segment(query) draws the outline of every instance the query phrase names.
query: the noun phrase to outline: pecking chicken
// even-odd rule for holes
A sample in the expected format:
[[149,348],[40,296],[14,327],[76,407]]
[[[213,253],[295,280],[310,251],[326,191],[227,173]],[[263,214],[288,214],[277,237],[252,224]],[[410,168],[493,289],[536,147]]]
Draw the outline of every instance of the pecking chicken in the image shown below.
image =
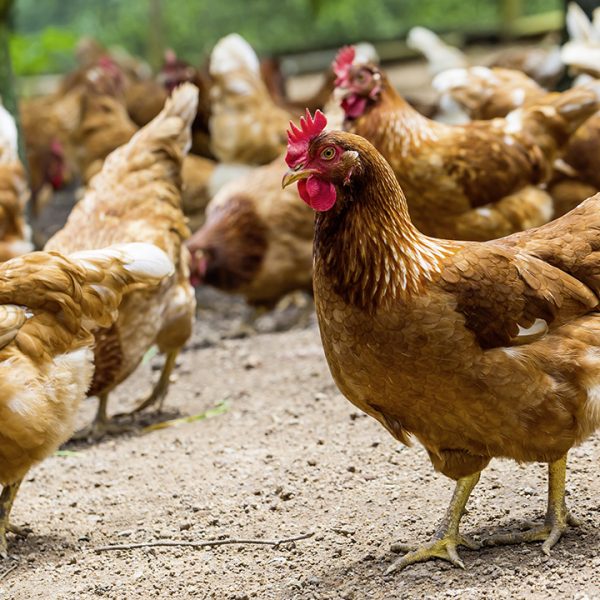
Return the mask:
[[215,196],[207,208],[205,224],[188,240],[188,247],[192,255],[192,281],[197,284],[204,283],[228,292],[243,295],[251,305],[272,307],[287,293],[297,290],[312,290],[312,258],[313,218],[312,211],[299,202],[295,190],[281,190],[281,172],[284,167],[283,157],[279,157],[269,165],[257,168],[247,175],[225,185]]
[[356,406],[379,421],[396,439],[408,445],[411,435],[426,448],[434,468],[457,482],[450,506],[431,543],[410,552],[392,564],[388,572],[435,557],[463,566],[456,548],[474,545],[458,531],[466,503],[484,468],[494,456],[520,461],[549,463],[548,513],[544,524],[529,531],[489,537],[484,543],[490,545],[540,540],[547,555],[573,520],[565,505],[566,454],[600,427],[598,376],[600,365],[600,254],[600,194],[589,199],[573,211],[550,224],[491,242],[459,242],[426,237],[411,223],[405,198],[391,167],[366,139],[346,132],[323,132],[327,119],[318,112],[290,129],[286,161],[290,168],[282,180],[285,187],[296,181],[301,198],[316,211],[314,294],[321,335],[329,367],[340,390]]
[[355,64],[353,48],[344,48],[338,55],[335,65],[338,86],[343,92],[342,106],[346,114],[345,128],[370,140],[390,163],[407,197],[411,217],[419,229],[427,234],[456,239],[486,240],[543,224],[553,217],[552,198],[536,185],[547,182],[552,173],[554,161],[571,134],[600,107],[597,90],[592,87],[574,89],[559,95],[551,95],[547,101],[512,112],[506,118],[451,126],[431,121],[417,112],[397,93],[381,70],[370,64]]
[[96,333],[96,366],[89,394],[99,396],[98,413],[90,429],[80,435],[101,436],[112,429],[119,430],[118,425],[108,425],[106,411],[109,393],[135,370],[150,347],[155,344],[167,357],[159,381],[149,398],[140,404],[136,411],[164,401],[178,352],[190,335],[195,307],[195,297],[189,282],[189,254],[183,243],[189,234],[181,208],[181,164],[190,144],[190,125],[196,113],[197,87],[186,83],[175,90],[162,111],[154,120],[135,134],[127,144],[117,149],[106,159],[100,173],[92,179],[84,197],[75,207],[64,228],[48,241],[46,249],[65,253],[134,241],[151,243],[163,249],[175,265],[175,274],[158,289],[151,292],[135,291],[125,296],[114,326]]
[[78,253],[63,256],[54,252],[37,252],[13,259],[0,266],[0,378],[2,385],[0,396],[0,484],[4,487],[0,496],[0,558],[7,558],[7,532],[20,533],[9,521],[11,508],[22,480],[31,467],[51,454],[72,434],[78,404],[86,395],[94,370],[94,330],[109,327],[116,317],[123,295],[134,288],[140,292],[158,287],[161,280],[173,273],[173,265],[163,251],[149,244],[123,244],[104,249]]
[[18,155],[18,135],[15,120],[0,102],[0,263],[33,250],[33,245],[30,239],[30,229],[26,222],[24,213],[26,204],[29,198],[29,191],[26,175]]
[[283,153],[285,146],[285,131],[291,115],[274,103],[261,76],[258,58],[248,43],[237,34],[230,34],[218,42],[212,52],[210,62],[210,73],[213,79],[213,86],[211,90],[211,102],[212,114],[210,118],[211,145],[214,156],[221,162],[260,165],[268,163]]

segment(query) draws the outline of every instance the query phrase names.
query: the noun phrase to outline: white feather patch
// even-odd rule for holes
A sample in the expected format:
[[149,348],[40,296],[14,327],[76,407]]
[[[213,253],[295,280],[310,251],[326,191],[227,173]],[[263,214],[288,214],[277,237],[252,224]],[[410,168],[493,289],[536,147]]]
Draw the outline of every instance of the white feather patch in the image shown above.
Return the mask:
[[210,65],[210,71],[211,75],[220,75],[229,72],[239,70],[249,70],[258,75],[260,74],[260,67],[258,58],[255,52],[245,39],[243,39],[239,34],[233,33],[220,40],[215,46],[211,54]]

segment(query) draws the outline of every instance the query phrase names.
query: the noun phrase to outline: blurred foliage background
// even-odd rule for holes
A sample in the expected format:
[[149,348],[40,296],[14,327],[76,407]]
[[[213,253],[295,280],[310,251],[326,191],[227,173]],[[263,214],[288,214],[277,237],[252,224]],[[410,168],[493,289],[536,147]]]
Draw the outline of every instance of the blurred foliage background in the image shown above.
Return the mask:
[[[121,46],[133,54],[144,57],[156,64],[165,46],[173,48],[189,61],[200,63],[219,38],[233,31],[240,33],[262,54],[277,54],[336,47],[342,44],[361,40],[378,41],[402,38],[410,27],[418,24],[440,31],[484,32],[499,31],[507,2],[496,0],[225,0],[218,2],[207,0],[16,0],[14,4],[12,44],[11,48],[15,72],[20,76],[64,72],[74,65],[73,51],[80,36],[92,36],[108,46]],[[516,3],[521,14],[533,14],[562,9],[562,0],[522,0]]]

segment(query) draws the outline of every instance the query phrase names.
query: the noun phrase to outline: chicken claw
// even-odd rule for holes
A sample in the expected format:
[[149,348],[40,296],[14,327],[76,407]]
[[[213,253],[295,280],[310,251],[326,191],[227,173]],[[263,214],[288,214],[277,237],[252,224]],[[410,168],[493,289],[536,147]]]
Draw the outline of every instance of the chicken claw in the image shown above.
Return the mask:
[[164,401],[167,395],[170,383],[171,375],[176,364],[176,359],[179,353],[179,350],[169,352],[166,357],[165,362],[158,381],[149,397],[141,402],[138,406],[128,413],[120,413],[115,415],[117,418],[134,415],[158,403],[158,412],[162,411]]
[[97,441],[103,438],[107,435],[114,434],[120,434],[132,431],[132,426],[123,424],[112,423],[107,416],[108,393],[99,394],[99,401],[96,416],[91,424],[75,432],[71,439],[73,441]]
[[459,533],[459,524],[464,513],[466,504],[471,493],[478,481],[480,476],[479,472],[472,475],[462,478],[457,481],[454,493],[446,513],[432,541],[416,549],[409,545],[397,543],[392,545],[392,551],[408,552],[403,556],[396,560],[387,570],[385,574],[387,575],[403,569],[408,565],[429,560],[433,558],[438,558],[449,562],[456,566],[464,569],[465,566],[457,551],[457,546],[464,546],[476,550],[479,546],[473,541]]
[[543,541],[542,550],[546,555],[550,555],[551,548],[558,542],[569,526],[580,526],[580,521],[572,516],[567,509],[565,501],[565,486],[566,464],[566,455],[559,460],[549,464],[548,503],[548,507],[544,525],[532,527],[526,531],[492,535],[482,541],[483,546],[493,546],[515,544],[539,541]]

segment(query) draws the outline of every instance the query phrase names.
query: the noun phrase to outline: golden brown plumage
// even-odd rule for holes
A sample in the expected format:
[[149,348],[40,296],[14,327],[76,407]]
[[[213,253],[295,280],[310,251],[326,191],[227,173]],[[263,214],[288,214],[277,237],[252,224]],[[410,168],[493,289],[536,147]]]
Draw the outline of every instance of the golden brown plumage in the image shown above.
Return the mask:
[[447,241],[424,236],[410,221],[406,200],[388,163],[365,139],[348,133],[334,132],[312,135],[303,155],[288,153],[291,169],[285,179],[286,184],[305,178],[314,193],[304,199],[323,210],[316,215],[314,293],[325,356],[338,387],[350,401],[382,423],[394,437],[407,444],[411,435],[425,446],[435,468],[459,483],[445,521],[431,544],[397,561],[396,568],[435,556],[462,565],[455,546],[468,543],[458,533],[459,518],[481,471],[493,456],[551,463],[549,511],[545,527],[527,535],[491,538],[489,544],[540,539],[547,553],[570,521],[564,503],[564,470],[566,453],[600,426],[599,384],[600,350],[599,292],[600,194],[592,198],[567,215],[542,227],[486,243]]
[[[197,89],[190,84],[185,84],[174,92],[157,118],[136,133],[129,142],[109,155],[98,175],[92,179],[84,197],[73,210],[65,227],[47,243],[46,249],[67,252],[132,241],[152,243],[165,251],[176,267],[176,273],[153,293],[133,292],[124,298],[111,336],[104,335],[98,348],[111,345],[113,354],[115,345],[119,347],[118,370],[111,365],[94,373],[94,391],[103,398],[117,385],[133,372],[150,346],[157,343],[161,352],[169,353],[168,364],[174,361],[174,357],[190,335],[195,305],[193,290],[188,281],[188,252],[183,243],[189,234],[181,207],[181,165],[190,143],[190,125],[196,110]],[[156,392],[154,399],[162,401],[167,391],[168,377]]]
[[[128,142],[138,129],[137,125],[131,119],[124,105],[122,96],[104,88],[99,89],[89,81],[86,89],[81,95],[81,116],[79,124],[71,136],[74,145],[77,149],[77,157],[81,174],[86,184],[101,170],[105,159],[112,151]],[[209,159],[195,155],[187,154],[183,157],[182,174],[182,208],[185,215],[189,217],[191,229],[199,227],[204,221],[204,212],[212,193],[211,182],[216,163]]]
[[[434,82],[439,91],[448,96],[472,119],[488,119],[504,116],[514,109],[547,102],[558,95],[547,93],[532,80],[519,71],[474,67],[470,69],[458,69],[441,74]],[[553,198],[556,216],[564,214],[600,189],[600,113],[595,113],[578,128],[561,150],[561,158],[547,189]]]
[[127,143],[138,129],[129,116],[122,99],[90,82],[81,93],[80,115],[79,124],[71,136],[72,144],[76,149],[76,154],[79,170],[84,182],[88,183],[94,175],[100,171],[106,157],[115,149]]
[[114,321],[124,293],[131,289],[153,289],[165,277],[173,273],[173,265],[166,255],[155,247],[145,244],[127,244],[104,249],[65,256],[53,252],[38,252],[14,259],[0,266],[0,439],[0,483],[4,488],[0,501],[0,557],[6,557],[6,532],[11,530],[8,519],[12,503],[20,482],[32,465],[48,456],[72,434],[77,406],[85,396],[94,372],[93,355],[94,340],[93,331],[100,327],[108,327]]
[[345,128],[370,140],[390,163],[406,195],[412,219],[419,228],[428,234],[456,239],[487,240],[547,222],[553,217],[552,199],[540,190],[530,191],[529,186],[546,182],[552,174],[554,159],[577,127],[597,110],[598,101],[595,89],[578,88],[549,98],[540,104],[514,111],[505,119],[472,122],[461,126],[450,126],[432,121],[420,115],[401,98],[381,71],[372,65],[349,64],[342,83],[345,94],[346,119]]
[[212,113],[210,119],[211,147],[216,158],[221,162],[261,165],[271,162],[282,153],[285,147],[285,131],[291,116],[287,111],[276,105],[270,95],[260,74],[258,58],[246,41],[236,34],[231,34],[218,42],[211,55],[210,72],[214,82],[211,91]]
[[284,164],[281,157],[269,164],[258,168],[249,174],[224,186],[216,195],[207,208],[206,221],[202,228],[194,233],[187,244],[192,254],[192,275],[194,279],[226,291],[243,295],[249,303],[272,306],[284,295],[295,290],[310,290],[312,283],[312,255],[313,217],[311,210],[299,202],[296,190],[281,190],[281,174]]

